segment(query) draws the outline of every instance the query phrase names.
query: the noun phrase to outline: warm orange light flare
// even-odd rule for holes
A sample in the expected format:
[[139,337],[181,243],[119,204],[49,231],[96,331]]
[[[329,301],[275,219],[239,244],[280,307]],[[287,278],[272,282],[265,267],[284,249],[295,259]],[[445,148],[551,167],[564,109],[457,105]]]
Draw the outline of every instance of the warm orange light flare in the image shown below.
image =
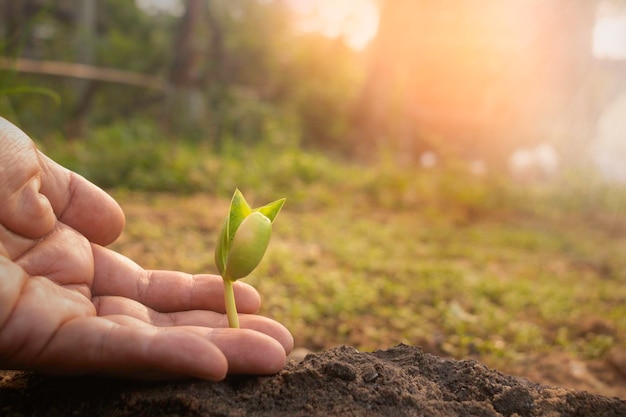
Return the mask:
[[360,137],[377,141],[395,141],[403,152],[419,151],[420,141],[428,148],[431,138],[446,138],[460,151],[470,155],[505,152],[517,143],[538,142],[547,137],[560,139],[570,136],[566,124],[575,99],[581,96],[583,86],[593,64],[591,54],[591,37],[596,15],[595,2],[562,0],[528,0],[522,1],[482,0],[478,2],[448,2],[400,0],[382,2],[380,26],[368,58],[371,63],[358,117],[365,126]]
[[348,45],[357,50],[363,49],[373,39],[377,32],[379,19],[379,10],[374,0],[344,0],[340,1],[330,0],[288,0],[297,16],[296,28],[305,32],[317,32],[332,38],[342,37]]

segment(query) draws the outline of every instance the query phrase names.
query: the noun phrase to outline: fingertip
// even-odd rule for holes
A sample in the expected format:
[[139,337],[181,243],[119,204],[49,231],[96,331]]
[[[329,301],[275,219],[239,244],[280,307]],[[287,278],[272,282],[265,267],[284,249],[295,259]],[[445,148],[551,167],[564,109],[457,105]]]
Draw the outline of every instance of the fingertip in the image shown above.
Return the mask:
[[214,329],[212,342],[219,347],[228,360],[228,374],[250,374],[263,375],[276,374],[282,370],[286,361],[286,353],[281,343],[268,335],[247,329]]
[[109,194],[99,187],[77,173],[71,172],[76,186],[68,210],[64,212],[64,216],[61,220],[80,231],[92,242],[105,246],[111,244],[121,235],[126,223],[125,215],[119,203]]
[[[224,379],[228,373],[229,365],[228,360],[219,347],[204,338],[192,332],[185,331],[184,329],[166,328],[163,333],[168,340],[164,343],[160,343],[155,340],[158,349],[163,350],[163,356],[168,357],[168,363],[164,365],[164,371],[169,374],[175,374],[194,377],[201,379],[216,381]],[[177,352],[173,356],[172,352]]]
[[288,354],[293,350],[294,344],[294,338],[286,327],[280,323],[276,321],[262,317],[251,315],[249,316],[243,315],[240,317],[241,327],[259,332],[267,335],[276,340],[283,348],[286,354]]
[[272,375],[281,372],[285,366],[287,354],[282,346],[276,340],[272,339],[272,342],[276,345],[274,354],[267,357],[266,362],[263,369],[260,374]]
[[294,347],[295,342],[293,336],[286,327],[281,324],[280,325],[282,329],[280,335],[276,338],[283,347],[287,355],[291,353]]
[[261,299],[260,295],[254,287],[244,282],[236,281],[233,285],[238,312],[245,314],[254,314],[261,308]]
[[92,242],[104,246],[108,245],[116,240],[122,232],[125,225],[125,216],[120,206],[114,198],[99,187],[80,175],[62,166],[44,154],[39,152],[41,160],[45,162],[42,167],[44,171],[41,187],[41,193],[45,195],[59,220],[77,230]]
[[109,226],[102,235],[100,245],[106,246],[114,242],[120,236],[126,225],[126,220],[124,212],[122,208],[116,200],[108,193],[98,188],[102,193],[102,197],[106,205],[110,208],[107,220]]

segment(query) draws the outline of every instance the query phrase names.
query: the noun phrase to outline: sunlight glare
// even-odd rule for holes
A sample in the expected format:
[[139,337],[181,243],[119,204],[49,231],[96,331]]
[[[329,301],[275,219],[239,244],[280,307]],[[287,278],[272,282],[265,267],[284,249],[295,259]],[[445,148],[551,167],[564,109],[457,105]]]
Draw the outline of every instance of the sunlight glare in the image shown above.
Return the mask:
[[377,33],[379,21],[379,10],[374,0],[344,0],[340,2],[332,0],[290,0],[289,3],[298,16],[297,28],[304,32],[317,32],[331,38],[342,37],[349,46],[358,50],[364,49]]
[[182,16],[184,10],[184,6],[181,0],[134,0],[137,7],[147,13],[152,14],[166,13],[177,17]]
[[605,3],[600,6],[593,34],[593,56],[599,59],[610,59],[617,60],[626,59],[626,11],[618,8],[607,3]]

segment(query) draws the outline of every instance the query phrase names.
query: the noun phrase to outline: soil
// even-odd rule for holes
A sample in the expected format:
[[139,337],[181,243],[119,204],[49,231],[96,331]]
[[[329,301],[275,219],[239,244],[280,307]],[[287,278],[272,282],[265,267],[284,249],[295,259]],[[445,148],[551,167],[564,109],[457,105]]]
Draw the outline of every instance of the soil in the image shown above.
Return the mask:
[[475,360],[458,361],[429,354],[416,347],[400,345],[384,350],[364,354],[351,347],[340,347],[305,356],[301,361],[290,359],[282,373],[272,376],[231,376],[222,382],[187,381],[151,383],[89,377],[62,378],[17,371],[0,371],[0,415],[8,417],[35,416],[92,416],[96,417],[161,416],[400,416],[497,416],[516,417],[539,416],[578,416],[611,417],[626,416],[626,401],[616,397],[609,397],[571,389],[537,384],[526,379],[491,370]]

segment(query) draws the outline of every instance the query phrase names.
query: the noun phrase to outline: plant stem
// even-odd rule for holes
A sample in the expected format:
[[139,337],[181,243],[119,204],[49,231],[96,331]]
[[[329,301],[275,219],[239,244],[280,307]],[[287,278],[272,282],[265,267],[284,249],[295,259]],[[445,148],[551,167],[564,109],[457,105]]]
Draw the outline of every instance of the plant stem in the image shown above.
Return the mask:
[[223,277],[224,285],[224,294],[225,306],[228,319],[229,327],[232,328],[239,328],[239,322],[237,310],[235,300],[233,288],[233,283],[229,278]]

